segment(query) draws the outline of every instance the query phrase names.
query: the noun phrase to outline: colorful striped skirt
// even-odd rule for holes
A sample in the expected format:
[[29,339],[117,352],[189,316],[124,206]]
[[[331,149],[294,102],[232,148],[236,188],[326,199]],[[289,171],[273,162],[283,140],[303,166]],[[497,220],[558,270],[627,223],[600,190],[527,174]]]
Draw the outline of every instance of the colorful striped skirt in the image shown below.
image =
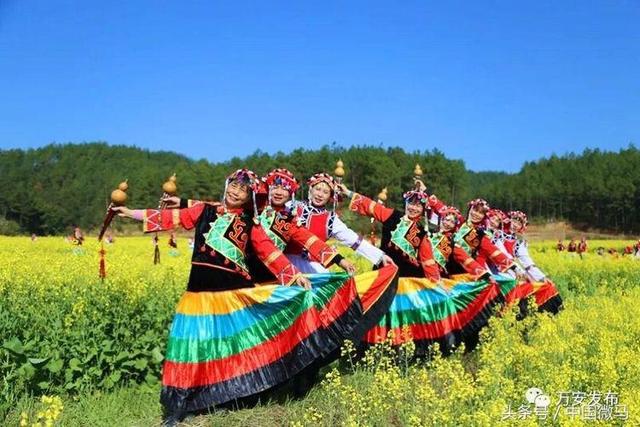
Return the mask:
[[507,305],[515,304],[528,298],[533,296],[539,312],[548,312],[556,315],[562,307],[562,301],[557,288],[551,280],[546,279],[542,282],[536,282],[526,281],[520,282],[512,288],[503,290],[503,294],[505,298]]
[[171,327],[165,363],[163,367],[161,401],[168,413],[193,412],[254,395],[286,381],[313,363],[325,358],[341,346],[345,338],[352,338],[368,322],[372,324],[378,320],[367,313],[384,312],[382,305],[393,285],[396,271],[395,266],[349,278],[346,273],[308,275],[313,285],[311,291],[295,286],[268,285],[252,288],[215,292],[186,292],[181,298]]
[[[368,331],[364,338],[364,344],[368,346],[380,343],[389,338],[392,344],[397,346],[410,341],[414,342],[416,347],[415,352],[416,356],[426,355],[433,343],[438,343],[442,352],[448,354],[463,342],[474,342],[479,330],[486,325],[496,306],[504,301],[498,283],[486,281],[474,281],[465,276],[454,279],[443,279],[443,284],[439,286],[425,278],[400,278],[396,295],[389,310],[377,325]],[[499,278],[502,282],[508,279]]]

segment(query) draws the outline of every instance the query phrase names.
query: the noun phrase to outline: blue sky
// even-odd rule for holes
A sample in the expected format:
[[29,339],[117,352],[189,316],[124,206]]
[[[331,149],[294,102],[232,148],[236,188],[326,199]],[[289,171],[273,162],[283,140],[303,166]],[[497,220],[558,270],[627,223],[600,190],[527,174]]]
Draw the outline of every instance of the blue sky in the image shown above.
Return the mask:
[[640,141],[640,2],[634,0],[560,1],[377,2],[370,1],[225,2],[0,0],[0,149],[38,147],[53,142],[101,141],[175,152],[216,162],[262,150],[268,152],[317,147],[324,144],[399,146],[410,151],[438,148],[451,158],[463,159],[469,169],[517,171],[526,160],[590,148],[615,150]]

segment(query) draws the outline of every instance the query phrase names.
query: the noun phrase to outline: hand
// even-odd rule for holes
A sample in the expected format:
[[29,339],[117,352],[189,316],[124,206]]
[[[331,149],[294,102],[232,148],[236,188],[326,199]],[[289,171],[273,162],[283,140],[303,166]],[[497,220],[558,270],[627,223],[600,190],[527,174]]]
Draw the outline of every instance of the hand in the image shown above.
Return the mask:
[[423,192],[426,192],[427,188],[423,181],[422,180],[418,178],[414,178],[414,182],[416,190]]
[[348,197],[351,193],[351,191],[342,183],[338,184],[336,184],[336,188],[339,193]]
[[133,218],[133,211],[125,206],[114,206],[110,208],[110,209],[116,213],[119,217]]
[[311,282],[307,277],[300,275],[295,279],[295,284],[304,288],[305,289],[310,290],[311,288]]
[[179,208],[180,206],[180,198],[176,196],[166,196],[161,199],[161,201],[164,205],[165,208],[170,209]]
[[349,261],[346,259],[342,259],[339,264],[340,267],[344,270],[350,275],[354,275],[356,271],[356,267]]
[[382,265],[384,266],[391,265],[395,265],[394,261],[388,255],[384,254],[381,260]]

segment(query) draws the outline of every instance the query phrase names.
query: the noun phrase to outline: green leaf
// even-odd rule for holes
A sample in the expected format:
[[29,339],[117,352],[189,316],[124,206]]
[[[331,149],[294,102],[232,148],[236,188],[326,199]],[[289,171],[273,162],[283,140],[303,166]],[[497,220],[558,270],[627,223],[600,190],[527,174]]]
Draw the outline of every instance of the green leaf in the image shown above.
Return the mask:
[[97,367],[96,366],[92,366],[88,371],[89,374],[93,377],[99,378],[102,377],[103,371]]
[[48,357],[44,358],[28,358],[28,360],[34,367],[39,368],[40,368],[47,364],[47,363],[51,358],[52,357]]
[[159,363],[163,361],[164,360],[164,356],[159,347],[154,347],[154,348],[151,352],[152,360],[157,363]]
[[154,385],[159,383],[159,378],[155,375],[151,373],[148,373],[145,377],[145,383],[149,385]]
[[119,362],[123,360],[131,358],[130,357],[130,353],[125,351],[123,351],[118,354],[115,359],[115,362]]
[[26,378],[28,379],[33,377],[36,373],[36,369],[29,363],[24,363],[18,370],[19,373],[21,377]]
[[69,363],[69,366],[71,370],[76,371],[82,371],[81,365],[81,361],[80,360],[76,358],[72,358]]
[[17,355],[23,355],[24,353],[24,347],[22,343],[17,337],[14,337],[9,340],[4,341],[3,346],[6,349]]
[[87,355],[83,358],[83,362],[86,364],[90,362],[93,358],[97,356],[97,351],[94,349],[90,350]]
[[109,377],[109,379],[113,382],[114,386],[121,378],[121,373],[120,371],[116,371],[112,373],[111,373]]
[[143,370],[148,367],[148,361],[145,359],[137,359],[134,364],[134,367],[137,369],[142,371]]
[[51,373],[58,373],[62,369],[64,364],[63,360],[59,359],[53,359],[55,360],[51,360],[47,367]]

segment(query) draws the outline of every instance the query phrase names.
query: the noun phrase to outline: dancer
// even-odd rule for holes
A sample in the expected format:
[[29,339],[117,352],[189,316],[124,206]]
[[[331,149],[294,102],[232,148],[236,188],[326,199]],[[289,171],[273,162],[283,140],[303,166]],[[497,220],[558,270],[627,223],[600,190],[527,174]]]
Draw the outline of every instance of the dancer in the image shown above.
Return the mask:
[[459,228],[454,237],[454,243],[464,249],[466,253],[482,265],[486,264],[493,268],[495,272],[504,272],[510,269],[515,269],[512,259],[493,243],[483,224],[484,224],[489,207],[488,203],[483,199],[474,199],[468,203],[468,212],[466,221]]
[[434,258],[440,269],[440,276],[450,278],[460,274],[469,274],[475,280],[482,278],[488,279],[490,275],[489,271],[486,267],[479,264],[472,258],[459,246],[454,245],[453,238],[458,227],[465,221],[458,209],[454,207],[443,207],[438,213],[440,225],[439,231],[431,235],[430,240],[433,248]]
[[508,217],[503,211],[499,209],[492,208],[487,211],[486,218],[486,232],[490,239],[501,239],[501,234],[505,231],[503,231],[508,225]]
[[[392,259],[385,257],[384,252],[374,246],[347,226],[334,211],[327,210],[326,205],[336,197],[335,190],[336,183],[333,178],[325,173],[319,173],[312,176],[307,182],[309,186],[309,193],[307,202],[299,202],[294,205],[293,211],[297,218],[299,226],[308,229],[321,240],[325,242],[332,237],[343,245],[349,247],[357,253],[363,256],[374,265],[379,266],[388,264]],[[327,272],[326,268],[319,263],[310,259],[306,250],[299,244],[293,242],[285,249],[285,254],[300,271],[307,273],[316,273]]]
[[[520,211],[511,211],[508,215],[510,223],[510,232],[503,235],[503,243],[504,247],[515,260],[519,267],[519,272],[524,275],[525,279],[524,283],[520,283],[514,291],[514,296],[516,295],[524,301],[528,296],[534,296],[539,311],[544,311],[556,314],[562,308],[562,300],[555,285],[535,264],[529,253],[527,241],[525,239],[525,235],[527,223],[527,217],[525,213]],[[521,304],[521,315],[525,315],[524,308]],[[516,273],[511,272],[512,275]]]
[[581,259],[583,259],[583,253],[586,253],[587,249],[587,242],[585,237],[583,236],[577,246],[576,250]]

